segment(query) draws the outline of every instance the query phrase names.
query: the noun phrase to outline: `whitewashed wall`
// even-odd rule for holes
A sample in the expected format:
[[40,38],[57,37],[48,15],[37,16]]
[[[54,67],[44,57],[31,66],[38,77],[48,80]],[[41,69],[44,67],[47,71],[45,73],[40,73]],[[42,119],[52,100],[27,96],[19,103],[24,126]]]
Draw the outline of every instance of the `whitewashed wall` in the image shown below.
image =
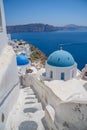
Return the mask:
[[13,107],[16,102],[19,95],[19,84],[20,86],[19,81],[18,74],[17,70],[16,59],[13,49],[9,46],[7,44],[3,50],[2,54],[0,56],[0,129],[3,130],[4,130],[5,125],[9,114]]
[[3,2],[3,0],[0,0],[0,11],[1,15],[0,19],[2,22],[2,27],[0,29],[0,130],[4,130],[5,128],[6,122],[9,115],[9,114],[13,108],[13,107],[17,100],[19,95],[19,85],[20,87],[19,81],[17,67],[16,62],[16,58],[15,54],[13,50],[9,45],[8,47],[8,39],[6,31],[6,27],[4,15]]
[[6,45],[7,43],[8,45],[8,40],[7,35],[3,32],[1,33],[0,31],[0,54],[1,54],[3,50]]
[[[73,77],[75,77],[77,72],[77,66],[76,62],[73,66],[67,67],[56,67],[49,65],[46,63],[46,78],[51,80],[61,80],[61,73],[64,72],[65,76],[65,80],[66,80],[72,79],[72,71],[74,71],[74,73]],[[50,73],[52,70],[53,74],[53,78],[51,79],[50,77]]]
[[[25,83],[27,87],[28,86],[30,85],[34,90],[37,94],[41,101],[44,105],[44,108],[47,109],[47,105],[48,106],[50,105],[53,109],[51,112],[51,108],[49,112],[48,113],[46,109],[46,113],[45,118],[48,119],[47,122],[49,126],[49,129],[56,130],[86,130],[87,128],[87,103],[85,102],[86,103],[76,102],[64,102],[58,97],[53,93],[52,89],[45,85],[43,81],[42,80],[38,80],[36,76],[34,75],[28,75],[24,77],[24,85]],[[51,119],[52,116],[52,121]]]

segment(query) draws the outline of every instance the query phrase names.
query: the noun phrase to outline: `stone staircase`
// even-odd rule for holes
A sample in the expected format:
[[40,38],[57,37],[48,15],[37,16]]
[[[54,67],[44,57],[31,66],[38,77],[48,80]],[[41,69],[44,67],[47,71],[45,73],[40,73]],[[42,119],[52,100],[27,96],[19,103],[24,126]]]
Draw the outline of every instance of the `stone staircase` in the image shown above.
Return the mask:
[[27,87],[22,89],[21,88],[19,98],[16,105],[15,104],[14,108],[10,114],[6,125],[6,130],[8,129],[11,130],[48,130],[44,117],[45,117],[45,113],[40,102],[38,100],[34,92],[30,87]]

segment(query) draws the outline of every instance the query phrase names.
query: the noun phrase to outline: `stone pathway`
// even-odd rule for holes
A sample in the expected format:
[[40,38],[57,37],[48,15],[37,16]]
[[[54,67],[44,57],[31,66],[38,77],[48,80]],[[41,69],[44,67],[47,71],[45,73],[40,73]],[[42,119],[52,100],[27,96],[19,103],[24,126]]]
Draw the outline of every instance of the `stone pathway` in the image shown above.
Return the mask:
[[9,118],[7,122],[6,129],[13,130],[48,130],[46,125],[45,120],[44,118],[45,114],[42,108],[42,106],[40,102],[38,102],[38,99],[37,99],[35,94],[33,90],[29,87],[25,88],[20,90],[20,95],[16,105],[15,106],[13,110],[10,114]]

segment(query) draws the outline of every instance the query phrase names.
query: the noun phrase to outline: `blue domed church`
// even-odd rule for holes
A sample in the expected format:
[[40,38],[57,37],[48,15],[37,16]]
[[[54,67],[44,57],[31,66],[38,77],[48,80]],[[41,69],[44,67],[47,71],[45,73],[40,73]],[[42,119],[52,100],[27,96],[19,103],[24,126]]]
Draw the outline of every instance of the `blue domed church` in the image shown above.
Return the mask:
[[48,58],[47,62],[46,63],[46,78],[50,80],[68,80],[74,78],[76,76],[77,68],[77,64],[74,59],[72,55],[68,52],[61,49],[61,50],[56,51],[51,54],[50,55]]
[[28,65],[29,64],[29,60],[26,55],[25,53],[22,53],[20,54],[16,57],[17,65],[20,66]]

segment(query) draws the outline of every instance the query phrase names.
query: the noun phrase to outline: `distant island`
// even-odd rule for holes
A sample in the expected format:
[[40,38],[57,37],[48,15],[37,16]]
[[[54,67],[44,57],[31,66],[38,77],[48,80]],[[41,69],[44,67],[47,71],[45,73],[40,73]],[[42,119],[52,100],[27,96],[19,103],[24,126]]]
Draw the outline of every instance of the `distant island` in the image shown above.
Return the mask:
[[31,24],[21,25],[7,26],[7,32],[9,33],[24,32],[45,32],[60,31],[77,31],[75,30],[80,31],[86,31],[87,30],[87,26],[80,26],[72,24],[67,25],[65,26],[59,27],[47,24],[35,23],[36,24]]

